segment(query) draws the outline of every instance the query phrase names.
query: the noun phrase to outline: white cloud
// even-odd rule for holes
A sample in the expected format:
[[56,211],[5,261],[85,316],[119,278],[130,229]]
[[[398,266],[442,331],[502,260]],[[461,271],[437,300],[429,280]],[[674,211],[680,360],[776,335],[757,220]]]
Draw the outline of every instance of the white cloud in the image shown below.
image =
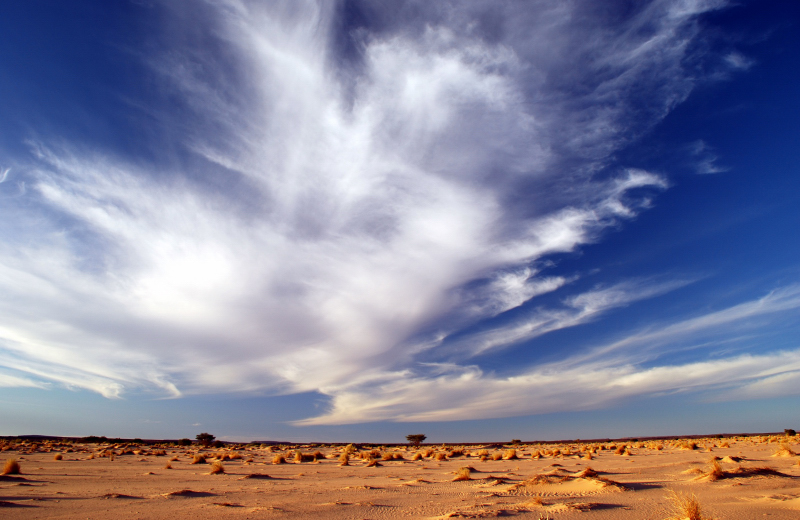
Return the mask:
[[[719,397],[736,398],[760,396],[759,392],[769,386],[769,396],[779,395],[790,387],[798,392],[797,373],[800,368],[800,350],[760,356],[747,355],[729,359],[644,368],[633,365],[603,366],[584,365],[571,369],[537,368],[516,376],[500,378],[484,373],[476,367],[449,367],[447,373],[434,377],[413,377],[408,374],[385,374],[381,383],[362,388],[356,386],[332,390],[334,397],[332,410],[326,415],[296,422],[300,425],[341,424],[387,420],[403,422],[483,419],[556,412],[588,410],[607,406],[625,398],[640,397],[667,392],[692,391],[713,389],[724,390]],[[742,392],[730,391],[732,387],[742,387]]]
[[[688,44],[698,32],[692,16],[719,4],[708,2],[656,2],[622,26],[583,25],[579,6],[550,1],[521,13],[510,4],[501,10],[510,30],[494,42],[477,28],[479,1],[408,27],[366,35],[360,43],[360,68],[345,83],[331,44],[334,11],[326,4],[308,1],[260,4],[232,1],[221,4],[206,24],[233,61],[224,67],[182,41],[152,64],[195,114],[158,115],[177,141],[220,168],[197,166],[156,167],[85,149],[82,145],[35,144],[39,167],[26,175],[34,182],[18,225],[0,250],[1,365],[115,398],[137,388],[172,397],[190,393],[319,390],[333,395],[337,417],[370,419],[369,414],[348,400],[364,396],[337,390],[346,382],[372,378],[402,387],[396,404],[409,418],[438,413],[416,389],[459,388],[482,378],[478,370],[460,367],[431,379],[404,379],[414,348],[408,347],[432,322],[452,320],[442,336],[561,288],[576,277],[548,276],[535,266],[542,257],[598,240],[604,230],[636,215],[650,203],[644,192],[668,187],[662,176],[636,169],[607,171],[612,154],[661,118],[690,91],[695,79],[682,68]],[[607,310],[675,288],[669,284],[632,282],[599,289],[566,301],[567,307],[470,339],[467,354],[585,322]],[[507,383],[497,382],[483,397],[473,396],[483,409]],[[490,280],[476,292],[465,287],[477,280]],[[585,373],[586,382],[607,373]]]

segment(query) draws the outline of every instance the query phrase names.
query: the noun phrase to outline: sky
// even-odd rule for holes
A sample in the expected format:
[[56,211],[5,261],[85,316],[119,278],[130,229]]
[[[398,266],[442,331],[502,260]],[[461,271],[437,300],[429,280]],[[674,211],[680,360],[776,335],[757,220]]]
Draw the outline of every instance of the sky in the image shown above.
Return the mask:
[[779,431],[800,426],[800,100],[799,94],[800,7],[790,2],[714,0],[591,1],[587,0],[282,0],[140,0],[71,2],[31,0],[0,5],[0,391],[0,434],[180,438],[207,431],[224,440],[402,442],[409,433],[425,433],[431,442],[472,442]]

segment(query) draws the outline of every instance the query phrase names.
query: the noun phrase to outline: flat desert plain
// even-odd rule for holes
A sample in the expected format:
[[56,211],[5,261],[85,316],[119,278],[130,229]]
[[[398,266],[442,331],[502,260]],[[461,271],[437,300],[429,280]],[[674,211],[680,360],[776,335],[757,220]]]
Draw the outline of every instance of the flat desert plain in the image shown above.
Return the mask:
[[215,449],[201,449],[195,446],[8,442],[0,446],[0,464],[6,464],[7,473],[0,478],[0,517],[7,519],[99,519],[265,518],[290,519],[312,518],[357,519],[418,518],[478,518],[504,516],[539,519],[625,519],[712,518],[723,520],[763,518],[800,519],[800,469],[796,437],[758,436],[634,442],[496,445],[446,445],[415,447],[242,445]]

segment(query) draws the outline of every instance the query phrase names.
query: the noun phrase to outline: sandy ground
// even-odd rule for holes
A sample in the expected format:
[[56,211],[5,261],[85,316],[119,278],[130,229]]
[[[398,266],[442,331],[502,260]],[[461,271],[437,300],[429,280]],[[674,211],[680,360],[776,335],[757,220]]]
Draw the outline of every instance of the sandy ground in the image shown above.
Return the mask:
[[[209,462],[192,465],[197,448],[51,443],[0,444],[0,463],[17,459],[21,473],[0,476],[0,517],[9,520],[47,518],[91,519],[270,518],[323,518],[346,519],[486,517],[505,516],[540,519],[677,519],[670,503],[670,493],[697,497],[704,517],[725,520],[763,518],[800,519],[800,458],[790,452],[800,450],[793,437],[751,437],[731,439],[701,439],[695,449],[685,441],[515,446],[517,459],[492,460],[491,456],[510,455],[506,447],[482,451],[480,446],[396,448],[351,453],[348,466],[341,466],[339,459],[345,447],[290,446],[280,450],[263,446],[202,450]],[[309,455],[319,449],[326,459],[294,463],[297,451]],[[470,466],[469,480],[454,481],[458,470]],[[210,474],[215,459],[223,459],[224,473]],[[290,463],[272,464],[275,455],[286,456]],[[420,460],[410,460],[418,451],[429,456]],[[377,457],[379,465],[367,466],[371,458]],[[775,456],[782,444],[790,450]],[[392,456],[403,460],[380,460]]]

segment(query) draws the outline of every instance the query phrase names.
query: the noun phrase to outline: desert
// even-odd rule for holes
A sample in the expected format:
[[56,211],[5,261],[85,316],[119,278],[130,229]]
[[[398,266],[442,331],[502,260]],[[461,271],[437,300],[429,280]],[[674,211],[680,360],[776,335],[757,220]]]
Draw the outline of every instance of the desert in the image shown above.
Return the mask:
[[0,481],[0,505],[4,519],[111,518],[171,519],[186,518],[326,518],[349,519],[409,518],[485,518],[503,516],[540,519],[705,519],[732,520],[767,516],[776,519],[796,518],[800,509],[800,447],[796,436],[770,435],[594,442],[525,443],[482,445],[302,445],[226,444],[220,447],[166,443],[143,444],[133,443],[8,440],[2,442],[0,460],[5,466]]

